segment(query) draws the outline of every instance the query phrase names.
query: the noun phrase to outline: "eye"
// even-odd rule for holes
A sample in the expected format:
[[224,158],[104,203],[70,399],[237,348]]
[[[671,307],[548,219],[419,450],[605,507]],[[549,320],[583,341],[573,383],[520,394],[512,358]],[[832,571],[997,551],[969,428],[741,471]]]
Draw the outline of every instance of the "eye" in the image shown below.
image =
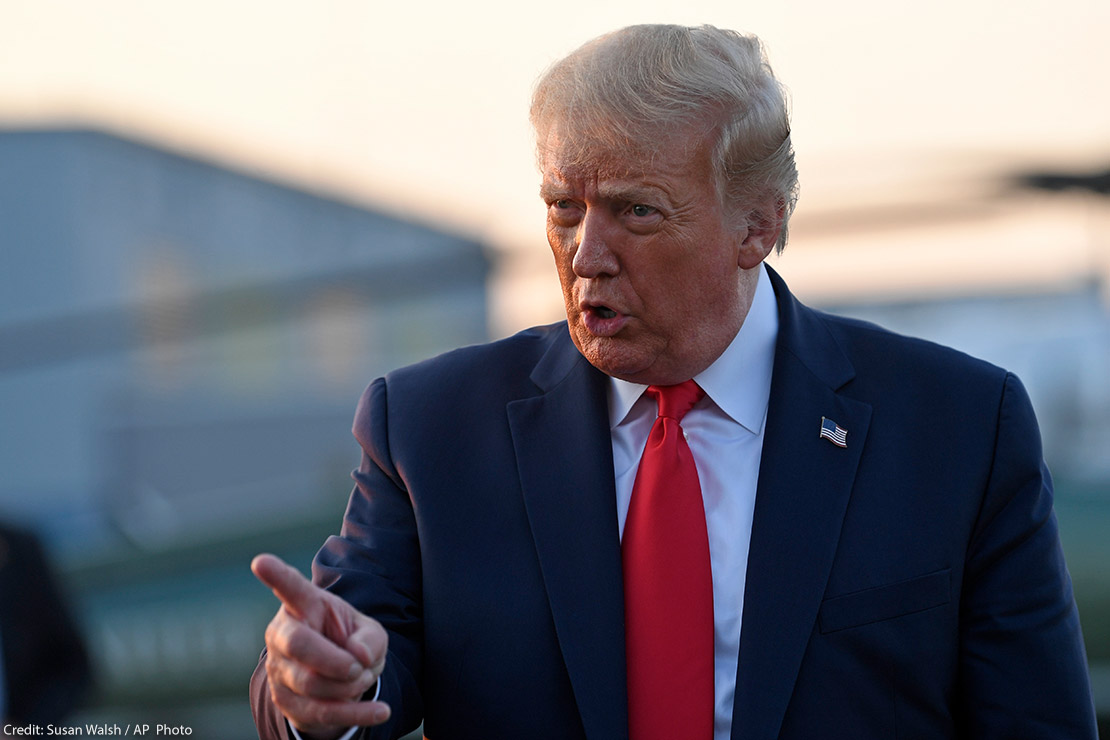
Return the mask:
[[630,211],[634,217],[643,218],[653,215],[656,211],[656,209],[650,206],[642,204],[635,204],[631,206]]
[[550,223],[556,226],[563,227],[569,227],[574,225],[579,220],[580,214],[579,208],[575,201],[568,199],[557,198],[549,201],[548,208],[548,218]]

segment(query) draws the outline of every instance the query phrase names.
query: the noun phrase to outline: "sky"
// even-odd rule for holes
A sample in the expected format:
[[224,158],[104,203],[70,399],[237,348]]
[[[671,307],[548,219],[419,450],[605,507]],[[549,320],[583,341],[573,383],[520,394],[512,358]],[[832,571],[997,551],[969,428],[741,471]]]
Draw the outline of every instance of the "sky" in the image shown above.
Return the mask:
[[1096,167],[1110,160],[1110,97],[1105,93],[1110,65],[1110,3],[1100,0],[939,0],[926,4],[870,0],[788,0],[764,4],[698,0],[553,4],[498,0],[413,2],[237,0],[0,0],[0,126],[89,124],[456,229],[509,254],[543,252],[543,227],[527,112],[532,84],[547,65],[597,34],[636,22],[710,23],[759,35],[792,97],[794,142],[803,186],[796,220],[837,208],[954,171],[966,177],[999,177],[1027,163]]

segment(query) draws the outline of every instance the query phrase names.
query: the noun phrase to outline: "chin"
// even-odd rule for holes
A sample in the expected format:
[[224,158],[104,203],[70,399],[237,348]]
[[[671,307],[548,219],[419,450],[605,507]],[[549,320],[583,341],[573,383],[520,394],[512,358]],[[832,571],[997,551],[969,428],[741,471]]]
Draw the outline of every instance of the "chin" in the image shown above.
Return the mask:
[[582,353],[591,365],[608,375],[632,382],[641,382],[638,378],[645,370],[644,363],[621,352],[614,352],[610,347],[608,350],[596,347],[588,347]]
[[619,335],[612,337],[599,337],[592,334],[580,324],[574,324],[571,333],[572,339],[579,351],[591,365],[608,375],[635,383],[647,383],[641,378],[649,372],[655,358],[650,348],[646,348],[634,340]]

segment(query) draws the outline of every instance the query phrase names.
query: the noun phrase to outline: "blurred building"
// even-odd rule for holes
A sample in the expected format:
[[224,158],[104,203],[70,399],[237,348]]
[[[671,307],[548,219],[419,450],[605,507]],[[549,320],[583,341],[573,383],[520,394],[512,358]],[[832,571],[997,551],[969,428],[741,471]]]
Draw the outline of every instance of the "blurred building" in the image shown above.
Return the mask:
[[325,535],[337,529],[359,451],[349,431],[356,401],[368,381],[390,369],[487,336],[487,254],[481,245],[465,238],[110,134],[86,130],[0,131],[0,504],[2,514],[31,523],[45,535],[71,583],[98,674],[98,706],[109,721],[186,722],[202,737],[244,737],[253,731],[246,705],[246,682],[276,603],[247,570],[251,554],[268,548],[305,567]]

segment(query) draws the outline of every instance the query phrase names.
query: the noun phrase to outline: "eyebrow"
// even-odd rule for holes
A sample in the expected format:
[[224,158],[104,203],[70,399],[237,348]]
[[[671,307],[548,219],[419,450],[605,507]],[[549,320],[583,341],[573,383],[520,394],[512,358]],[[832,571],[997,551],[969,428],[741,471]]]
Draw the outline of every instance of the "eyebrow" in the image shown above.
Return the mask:
[[[645,184],[602,183],[598,187],[598,195],[605,200],[628,203],[651,202],[657,202],[662,201],[669,204],[670,200],[665,190],[656,186]],[[569,195],[570,189],[569,185],[557,182],[544,181],[539,188],[539,196],[546,201],[553,201]]]
[[539,189],[539,196],[545,201],[551,201],[556,200],[560,196],[566,195],[568,189],[566,185],[555,183],[545,180],[541,185]]
[[659,187],[647,184],[625,184],[619,183],[600,183],[598,193],[603,199],[627,203],[656,202],[663,201],[669,204],[670,200],[666,192]]

